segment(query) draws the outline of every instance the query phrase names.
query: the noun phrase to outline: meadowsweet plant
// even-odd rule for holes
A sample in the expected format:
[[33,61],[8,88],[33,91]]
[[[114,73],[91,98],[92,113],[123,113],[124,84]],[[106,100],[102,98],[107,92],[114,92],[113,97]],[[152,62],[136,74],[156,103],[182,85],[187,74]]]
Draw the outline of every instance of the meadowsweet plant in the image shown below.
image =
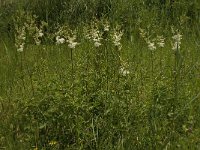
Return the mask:
[[61,25],[63,26],[58,25],[58,27],[56,28],[58,28],[56,33],[54,35],[56,40],[56,44],[58,45],[63,44],[67,42],[67,37],[68,39],[70,29],[69,28],[67,25]]
[[181,60],[180,58],[181,54],[180,50],[181,46],[180,48],[181,45],[182,35],[179,30],[174,31],[173,27],[172,29],[172,34],[173,32],[172,41],[173,39],[172,45],[172,49],[174,52],[174,64],[175,62],[174,67],[174,93],[176,101],[178,100],[178,80],[180,68],[179,68],[180,66],[180,62],[181,64],[180,60]]
[[173,42],[172,46],[172,50],[176,51],[176,50],[180,49],[180,48],[182,37],[181,33],[177,30],[175,34],[172,36]]
[[75,49],[75,47],[80,43],[76,42],[76,35],[71,35],[73,36],[68,36],[68,41],[67,39],[68,45],[68,47],[71,49]]
[[144,29],[140,28],[139,29],[139,33],[142,38],[146,41],[148,40],[147,37],[147,33]]
[[[174,83],[173,89],[173,93],[174,93],[173,97],[173,101],[170,101],[171,107],[170,117],[171,117],[173,122],[172,127],[172,131],[176,130],[175,129],[174,123],[175,119],[175,113],[178,107],[180,94],[180,79],[181,63],[181,50],[180,52],[181,45],[182,35],[179,30],[174,31],[173,27],[172,29],[172,34],[173,32],[172,41],[172,48],[174,55],[174,61],[173,78],[173,85]],[[173,136],[172,138],[174,139],[175,137]]]
[[43,31],[41,30],[43,29],[40,29],[36,28],[36,32],[34,36],[34,40],[36,45],[40,45],[41,43],[41,39],[44,35]]
[[104,39],[102,37],[102,33],[99,29],[98,24],[95,22],[92,23],[90,28],[86,30],[85,37],[87,39],[93,42],[95,47],[97,47],[97,48],[101,46],[102,45],[102,41],[100,40]]
[[165,38],[162,36],[157,36],[156,40],[158,47],[163,48],[165,45]]
[[[152,38],[151,37],[151,36],[147,34],[147,33],[144,29],[140,28],[139,27],[140,35],[146,43],[149,50],[153,51],[156,50],[156,42],[155,44],[156,39]],[[158,42],[157,44],[159,44]]]
[[149,40],[147,41],[148,49],[152,51],[156,50],[156,46],[154,41],[151,41]]
[[46,22],[42,21],[41,20],[39,27],[38,26],[35,22],[35,32],[33,36],[34,40],[36,45],[40,45],[43,37],[44,37],[44,28],[47,28],[48,26],[48,24]]
[[121,41],[123,34],[123,29],[122,31],[120,26],[117,26],[113,31],[112,35],[111,38],[112,36],[112,41],[114,45],[114,46],[118,48],[118,50],[121,50],[122,46]]
[[105,20],[103,23],[104,30],[105,32],[109,32],[110,30],[110,24],[108,20]]
[[16,28],[15,39],[15,45],[17,49],[18,52],[23,52],[24,51],[24,47],[26,42],[26,31],[24,26],[22,27],[16,27],[15,30]]
[[121,67],[119,71],[119,72],[122,76],[126,76],[131,73],[126,69],[123,67]]
[[56,37],[56,43],[57,45],[62,44],[64,44],[66,40],[64,39],[66,38],[60,37],[59,35],[57,36]]
[[130,71],[128,69],[129,66],[128,63],[122,60],[121,61],[121,65],[119,71],[120,74],[125,77],[126,75],[127,77],[130,73]]

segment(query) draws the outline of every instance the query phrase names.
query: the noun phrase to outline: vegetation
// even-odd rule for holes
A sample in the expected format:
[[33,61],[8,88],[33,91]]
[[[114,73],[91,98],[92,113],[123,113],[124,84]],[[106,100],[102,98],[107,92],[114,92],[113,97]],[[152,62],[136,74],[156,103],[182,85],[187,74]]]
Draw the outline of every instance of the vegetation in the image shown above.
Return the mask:
[[94,149],[98,150],[105,149],[123,150],[142,149],[199,149],[200,145],[200,70],[199,31],[200,3],[194,0],[190,1],[180,0],[175,1],[167,0],[146,0],[142,2],[138,0],[132,1],[112,0],[79,0],[75,1],[69,0],[35,0],[31,3],[23,0],[0,3],[0,119],[0,149],[17,150],[24,150],[31,149],[35,150]]

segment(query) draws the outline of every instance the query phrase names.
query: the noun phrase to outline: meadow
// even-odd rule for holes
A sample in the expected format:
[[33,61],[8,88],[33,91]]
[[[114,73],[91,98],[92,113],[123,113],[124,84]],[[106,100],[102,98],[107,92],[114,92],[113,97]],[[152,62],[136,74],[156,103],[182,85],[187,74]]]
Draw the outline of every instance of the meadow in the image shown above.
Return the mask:
[[66,0],[35,0],[31,3],[23,0],[0,3],[0,149],[11,150],[77,150],[144,150],[172,150],[176,149],[185,150],[200,150],[200,49],[199,30],[200,24],[200,3],[194,0],[190,1],[179,0],[175,1],[167,0],[147,0],[143,1],[119,0],[114,1],[106,0],[95,0],[91,1],[83,0],[74,1]]

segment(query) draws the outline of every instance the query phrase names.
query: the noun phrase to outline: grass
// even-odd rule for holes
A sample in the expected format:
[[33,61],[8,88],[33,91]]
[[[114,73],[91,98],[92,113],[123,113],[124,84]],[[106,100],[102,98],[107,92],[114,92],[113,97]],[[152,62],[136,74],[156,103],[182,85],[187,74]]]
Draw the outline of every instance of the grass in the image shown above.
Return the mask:
[[[114,29],[116,24],[119,24],[111,19],[110,31],[103,31],[104,19],[99,22],[89,24],[83,23],[84,26],[73,26],[72,30],[58,32],[61,28],[43,25],[36,19],[38,24],[29,22],[35,18],[27,14],[14,20],[12,32],[9,37],[4,36],[0,41],[0,149],[16,150],[19,149],[53,149],[114,149],[118,150],[147,149],[198,149],[200,146],[200,115],[200,110],[199,106],[200,96],[200,75],[199,46],[196,33],[190,32],[193,30],[181,25],[179,29],[183,35],[183,39],[176,49],[172,50],[174,42],[172,36],[177,33],[172,33],[169,27],[157,28],[151,19],[150,26],[146,27],[144,22],[127,28],[126,24],[121,24],[121,28]],[[55,44],[55,37],[59,35],[66,39],[72,36],[72,33],[77,35],[75,41],[79,43],[75,48],[69,48],[69,43],[59,44]],[[103,38],[87,39],[84,32],[87,28],[94,33],[97,25],[100,32],[98,36]],[[30,26],[26,27],[26,40],[21,39],[17,39],[22,32],[18,29],[24,26],[24,22],[28,22]],[[157,36],[162,34],[165,38],[165,47],[159,48],[155,40]],[[114,33],[118,34],[120,31],[125,33],[115,46],[113,42]],[[25,44],[23,52],[18,52],[14,41]],[[35,27],[42,28],[44,34],[43,38],[35,36],[38,34]],[[139,27],[143,28],[147,31],[144,37],[141,37]],[[151,51],[147,42],[154,43],[157,48]],[[34,39],[41,40],[41,44],[38,45],[34,44]],[[103,45],[97,46],[93,45],[96,40]],[[153,12],[148,15],[155,15]],[[72,26],[70,24],[67,29]]]

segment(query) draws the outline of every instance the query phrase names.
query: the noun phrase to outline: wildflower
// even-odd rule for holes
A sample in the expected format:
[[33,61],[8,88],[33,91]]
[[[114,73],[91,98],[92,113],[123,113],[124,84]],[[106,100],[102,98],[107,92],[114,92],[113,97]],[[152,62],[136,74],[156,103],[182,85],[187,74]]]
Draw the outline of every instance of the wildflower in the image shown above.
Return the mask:
[[94,46],[96,47],[100,47],[102,45],[101,42],[102,38],[102,34],[98,29],[97,25],[95,24],[90,30],[86,29],[87,31],[85,34],[85,38],[92,41],[93,43],[94,41]]
[[61,36],[57,36],[56,39],[56,44],[59,44],[57,45],[65,43],[65,39],[60,37]]
[[67,43],[68,42],[69,43],[68,46],[69,48],[74,49],[75,49],[75,48],[79,43],[74,40],[76,40],[76,36],[72,36],[74,37],[68,37]]
[[36,45],[40,45],[41,43],[42,42],[38,39],[35,39],[35,41]]
[[140,28],[139,27],[140,32],[140,36],[144,39],[146,39],[146,34],[147,34],[144,29]]
[[94,42],[94,46],[97,47],[101,46],[102,45],[101,42],[102,37],[101,39],[101,33],[96,29],[95,28],[92,32],[92,39]]
[[104,31],[108,32],[110,27],[109,23],[110,22],[106,21],[103,26],[104,26]]
[[155,43],[153,42],[147,41],[148,47],[150,50],[155,50],[156,48]]
[[24,48],[24,44],[25,43],[21,44],[17,50],[19,52],[23,52]]
[[126,76],[126,75],[130,74],[130,71],[126,69],[123,67],[121,67],[119,71],[119,72],[122,76]]
[[113,44],[120,49],[121,49],[122,46],[120,41],[121,41],[123,35],[123,31],[118,31],[118,29],[115,29],[113,35],[112,36]]
[[35,25],[35,30],[36,32],[34,36],[34,40],[36,45],[40,45],[41,43],[41,39],[44,35],[43,31],[41,30],[43,29],[41,29],[36,26]]
[[121,45],[120,41],[122,37],[123,33],[122,32],[116,33],[118,32],[115,32],[113,38],[113,42],[115,46],[117,46]]
[[95,47],[98,47],[102,45],[99,41],[97,41],[94,43]]
[[177,33],[177,34],[172,37],[172,38],[174,41],[174,42],[172,46],[172,50],[175,50],[180,49],[181,42],[182,38],[182,35],[179,33]]
[[17,32],[17,34],[15,36],[15,45],[17,49],[17,52],[23,52],[24,51],[24,47],[26,38],[26,33],[24,25],[23,27],[20,27],[16,28]]
[[57,143],[57,141],[50,141],[49,144],[51,146],[58,144]]
[[39,37],[43,37],[44,35],[44,34],[40,28],[38,35]]
[[157,45],[162,48],[163,48],[165,44],[165,40],[163,36],[157,36]]

